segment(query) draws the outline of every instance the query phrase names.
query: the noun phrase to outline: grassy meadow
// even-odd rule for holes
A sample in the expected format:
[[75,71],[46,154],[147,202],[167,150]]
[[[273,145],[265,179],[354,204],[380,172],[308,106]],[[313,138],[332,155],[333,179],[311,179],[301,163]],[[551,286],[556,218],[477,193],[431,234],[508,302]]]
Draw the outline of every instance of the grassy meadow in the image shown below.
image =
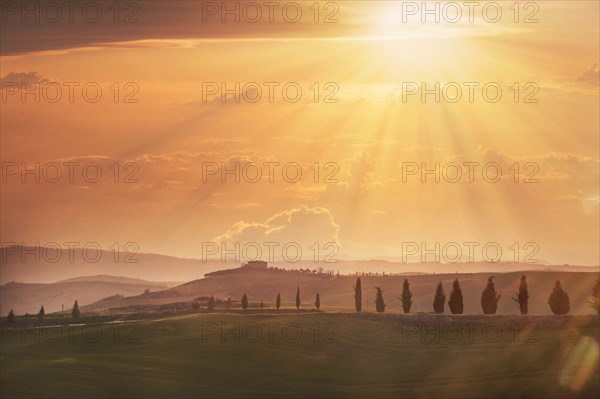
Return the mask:
[[1,357],[1,397],[6,398],[50,397],[55,398],[179,398],[200,397],[223,398],[427,398],[438,397],[467,398],[498,397],[593,398],[600,392],[598,377],[598,316],[487,316],[411,315],[338,312],[280,313],[269,312],[251,314],[227,313],[194,314],[161,319],[134,321],[128,323],[49,327],[43,331],[30,328],[26,334],[17,327],[3,326]]

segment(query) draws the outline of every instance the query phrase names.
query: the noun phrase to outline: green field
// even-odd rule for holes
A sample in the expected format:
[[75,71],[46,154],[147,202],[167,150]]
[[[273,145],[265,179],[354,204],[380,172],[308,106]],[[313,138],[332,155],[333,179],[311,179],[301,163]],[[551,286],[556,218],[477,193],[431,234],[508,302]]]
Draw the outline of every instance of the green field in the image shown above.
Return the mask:
[[[87,342],[82,327],[60,327],[24,334],[17,328],[4,326],[0,359],[2,398],[46,397],[51,398],[215,398],[300,398],[487,398],[569,398],[574,397],[597,398],[600,391],[598,376],[598,316],[576,316],[552,317],[413,315],[340,313],[292,314],[199,314],[130,323],[87,327]],[[54,339],[60,329],[62,336]]]

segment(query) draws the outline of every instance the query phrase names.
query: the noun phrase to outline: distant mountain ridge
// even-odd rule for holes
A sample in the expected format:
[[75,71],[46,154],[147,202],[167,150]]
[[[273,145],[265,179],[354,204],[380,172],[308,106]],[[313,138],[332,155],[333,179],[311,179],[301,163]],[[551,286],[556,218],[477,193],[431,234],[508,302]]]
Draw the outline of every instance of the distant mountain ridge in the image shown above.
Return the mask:
[[202,277],[204,273],[221,269],[225,265],[219,261],[205,263],[200,260],[179,258],[160,254],[115,252],[106,250],[98,251],[97,260],[90,261],[83,256],[81,249],[76,248],[70,253],[68,249],[48,250],[50,254],[46,254],[46,260],[42,255],[37,258],[32,254],[21,255],[12,253],[6,248],[0,248],[0,284],[15,281],[31,283],[49,283],[87,276],[107,275],[158,282],[171,281],[188,281]]
[[[38,262],[33,255],[27,255],[24,259],[18,255],[6,253],[7,248],[0,248],[0,284],[15,281],[34,283],[49,283],[87,276],[105,275],[159,282],[172,281],[189,281],[201,278],[208,273],[230,268],[237,268],[244,260],[234,260],[230,258],[225,262],[218,260],[203,261],[198,259],[190,259],[150,253],[137,253],[127,258],[127,253],[115,253],[111,251],[102,250],[98,261],[92,262],[84,260],[79,250],[75,250],[73,260],[70,260],[68,250],[64,248],[60,254],[56,254],[58,261],[47,262],[42,256]],[[356,272],[387,273],[439,273],[510,272],[524,270],[542,270],[591,272],[599,270],[597,266],[554,265],[505,262],[494,263],[484,262],[440,263],[405,263],[386,260],[341,260],[332,263],[307,261],[292,263],[279,261],[269,262],[269,266],[287,269],[316,269],[320,267],[344,274]],[[135,261],[131,263],[124,260]]]
[[172,286],[178,285],[183,282],[157,282],[140,279],[119,276],[101,275],[96,275],[92,276],[86,276],[76,277],[58,281],[56,282],[58,283],[85,282],[108,282],[112,283],[133,284],[152,286],[160,286],[164,287],[165,285]]

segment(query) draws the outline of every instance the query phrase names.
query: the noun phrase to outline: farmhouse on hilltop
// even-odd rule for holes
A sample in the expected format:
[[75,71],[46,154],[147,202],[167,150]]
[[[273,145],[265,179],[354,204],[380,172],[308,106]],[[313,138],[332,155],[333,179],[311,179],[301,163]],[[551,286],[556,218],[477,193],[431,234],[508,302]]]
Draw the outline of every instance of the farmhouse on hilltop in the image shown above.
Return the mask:
[[247,263],[242,265],[241,268],[247,271],[267,271],[268,269],[268,265],[266,261],[252,260],[254,261],[250,261]]
[[268,264],[266,261],[254,260],[243,264],[241,267],[234,269],[228,269],[207,273],[206,272],[205,277],[234,273],[238,272],[259,271],[268,271]]

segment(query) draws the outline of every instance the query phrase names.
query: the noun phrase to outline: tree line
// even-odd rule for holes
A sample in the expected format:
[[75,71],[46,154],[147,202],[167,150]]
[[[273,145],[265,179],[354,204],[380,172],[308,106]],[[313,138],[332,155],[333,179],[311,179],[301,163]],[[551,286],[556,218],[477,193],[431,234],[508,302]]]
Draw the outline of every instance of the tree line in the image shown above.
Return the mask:
[[[249,302],[248,297],[246,293],[244,293],[240,301],[241,306],[243,310],[247,310],[249,306]],[[217,302],[213,296],[209,297],[206,305],[208,310],[214,310],[216,302]],[[300,287],[298,286],[296,291],[295,304],[296,309],[299,309],[301,305],[300,291]],[[205,300],[207,297],[200,297],[192,302],[192,308],[195,310],[199,310],[200,306],[200,300]],[[315,299],[314,306],[317,311],[320,310],[321,303],[320,299],[320,295],[321,294],[317,293]],[[278,311],[281,307],[281,296],[278,292],[275,302],[275,307]],[[232,302],[230,296],[225,302],[225,309],[230,310]],[[264,303],[261,299],[260,305],[260,309],[264,309]]]
[[[550,294],[547,302],[553,313],[558,315],[567,314],[570,310],[570,300],[568,294],[557,280]],[[480,301],[483,314],[496,314],[498,305],[502,295],[495,290],[494,276],[490,276],[482,293]],[[464,304],[463,296],[459,281],[455,278],[447,304],[452,314],[463,314]],[[522,275],[518,291],[512,299],[518,304],[521,314],[528,315],[528,303],[529,297],[526,276]],[[446,295],[441,280],[437,285],[433,300],[433,312],[438,313],[445,313]],[[413,302],[409,281],[405,279],[403,285],[402,296],[397,299],[401,300],[404,313],[410,313]],[[600,314],[600,281],[597,281],[592,289],[592,300],[587,302]],[[360,313],[362,307],[362,294],[360,277],[354,286],[355,296],[355,310]],[[376,287],[376,298],[375,303],[376,311],[380,313],[384,312],[386,307],[383,296],[383,289]]]
[[[433,300],[433,312],[438,313],[444,313],[447,304],[452,314],[464,314],[464,300],[459,280],[455,279],[452,286],[452,290],[446,303],[446,295],[441,281],[437,284]],[[570,300],[568,294],[561,285],[560,281],[556,281],[547,302],[555,315],[567,314],[570,310]],[[494,276],[490,276],[480,298],[483,314],[496,314],[498,305],[502,295],[495,290]],[[518,291],[512,299],[518,304],[521,314],[528,315],[528,303],[529,297],[526,276],[522,275]],[[413,302],[409,281],[405,278],[400,299],[404,313],[410,313]],[[362,285],[360,276],[353,287],[354,291],[354,305],[357,312],[362,312]],[[592,300],[588,303],[600,314],[600,281],[597,281],[592,290]],[[379,287],[375,287],[376,291],[375,306],[377,312],[381,313],[385,311],[386,306],[383,296],[383,290]],[[241,302],[242,309],[247,311],[249,304],[248,296],[244,292]],[[300,308],[301,302],[299,285],[296,292],[295,303],[296,309]],[[278,292],[275,302],[275,307],[278,311],[281,307],[281,296]],[[314,304],[316,310],[320,310],[321,300],[318,292]],[[207,306],[209,310],[214,310],[214,297],[210,297]],[[227,298],[226,309],[230,309],[231,299]],[[194,309],[199,309],[200,304],[195,301]],[[265,308],[262,300],[259,308]]]
[[[76,320],[79,319],[80,313],[79,306],[77,300],[75,300],[72,310],[71,314],[72,318]],[[43,305],[42,305],[39,311],[36,315],[37,319],[41,321],[45,317],[46,313]],[[16,315],[15,317],[13,310],[11,309],[7,317],[6,322],[10,323],[14,323]],[[28,313],[26,313],[26,318],[28,317]]]
[[[558,315],[567,314],[570,310],[570,300],[568,294],[563,288],[559,280],[557,280],[549,296],[548,303],[553,313]],[[481,295],[480,303],[484,314],[495,314],[501,297],[500,293],[496,292],[494,281],[494,275],[488,278],[487,284]],[[452,314],[462,314],[464,309],[464,300],[459,281],[455,278],[447,304]],[[518,304],[522,316],[528,314],[528,304],[529,296],[526,276],[522,275],[518,291],[512,299]],[[438,313],[445,313],[446,295],[441,281],[437,284],[433,300],[433,312]],[[405,278],[400,299],[404,313],[410,313],[413,302],[409,281]],[[591,292],[593,299],[587,303],[600,314],[600,281],[596,281]],[[353,287],[354,291],[355,309],[358,313],[362,311],[362,286],[360,276]],[[376,291],[375,305],[377,313],[384,313],[386,305],[383,296],[383,290],[379,287],[375,287]],[[200,297],[192,302],[192,308],[197,311],[200,307],[199,299],[207,299],[207,310],[215,310],[217,301],[212,297]],[[80,317],[79,305],[76,299],[71,312],[71,317],[76,320]],[[244,293],[240,302],[243,310],[247,310],[249,305],[248,295]],[[300,289],[298,285],[295,300],[295,306],[298,310],[301,305]],[[321,299],[317,292],[314,304],[316,310],[320,311]],[[12,308],[7,317],[6,322],[12,323],[16,320]],[[281,307],[281,296],[278,292],[275,302],[275,307],[278,311]],[[46,314],[43,305],[37,315],[38,320],[42,320]],[[230,309],[232,301],[229,297],[225,302],[225,309]],[[264,309],[264,304],[261,299],[260,308]]]

